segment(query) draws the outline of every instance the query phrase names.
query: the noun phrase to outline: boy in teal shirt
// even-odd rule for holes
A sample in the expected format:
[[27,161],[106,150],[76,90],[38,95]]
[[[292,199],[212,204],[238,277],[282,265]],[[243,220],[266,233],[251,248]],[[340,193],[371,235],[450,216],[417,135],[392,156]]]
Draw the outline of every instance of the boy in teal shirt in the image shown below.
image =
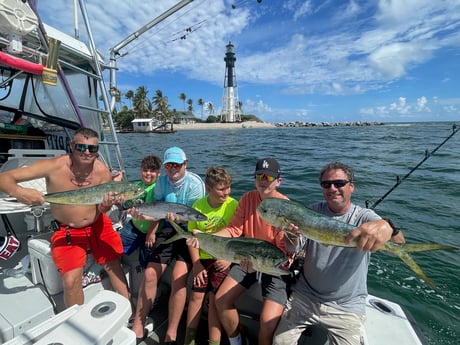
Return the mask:
[[[215,304],[215,293],[228,272],[230,267],[230,262],[219,260],[214,260],[207,252],[189,246],[189,250],[193,265],[193,286],[188,307],[187,318],[187,327],[184,345],[195,345],[195,338],[201,315],[202,307],[206,292],[209,292],[209,304],[208,319],[209,341],[211,345],[220,343],[221,331],[222,327],[218,319]],[[203,232],[210,233],[214,233],[227,227],[237,207],[238,203],[235,199],[229,196],[231,191],[231,176],[222,168],[216,167],[209,167],[206,173],[205,184],[207,195],[194,203],[192,207],[206,215],[209,219],[199,222],[188,222],[188,226],[189,232],[197,229]]]

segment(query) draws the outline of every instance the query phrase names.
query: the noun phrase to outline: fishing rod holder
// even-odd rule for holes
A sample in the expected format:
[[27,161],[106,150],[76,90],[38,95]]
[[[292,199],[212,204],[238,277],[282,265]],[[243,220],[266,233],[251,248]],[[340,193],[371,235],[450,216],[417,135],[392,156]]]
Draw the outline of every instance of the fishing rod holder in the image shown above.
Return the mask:
[[46,210],[45,207],[41,206],[36,206],[31,208],[30,212],[34,218],[35,223],[35,231],[38,232],[42,232],[44,228],[44,224],[43,215],[44,215]]

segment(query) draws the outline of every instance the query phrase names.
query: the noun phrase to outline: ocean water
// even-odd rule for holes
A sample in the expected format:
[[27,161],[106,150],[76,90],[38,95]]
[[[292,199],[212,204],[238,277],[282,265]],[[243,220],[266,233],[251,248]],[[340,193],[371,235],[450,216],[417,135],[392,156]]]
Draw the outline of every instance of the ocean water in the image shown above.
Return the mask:
[[[139,179],[139,163],[145,155],[154,154],[162,157],[164,150],[171,146],[179,146],[185,151],[189,160],[189,169],[203,177],[208,166],[224,166],[233,176],[232,195],[238,199],[244,192],[254,188],[253,173],[256,160],[265,157],[276,157],[281,165],[283,180],[279,190],[292,199],[308,204],[322,199],[321,189],[318,183],[318,175],[322,166],[331,161],[342,161],[355,169],[355,189],[353,200],[356,204],[371,206],[385,195],[395,184],[398,176],[402,178],[418,165],[428,153],[429,157],[373,209],[382,216],[394,219],[402,226],[407,242],[436,242],[460,247],[460,133],[456,134],[438,149],[436,153],[431,154],[453,131],[453,123],[430,123],[387,124],[382,126],[354,127],[291,128],[219,130],[185,130],[172,134],[118,134],[129,180]],[[413,257],[440,290],[435,291],[421,281],[397,258],[384,253],[372,254],[368,283],[370,293],[397,302],[411,313],[430,344],[458,344],[460,333],[460,250],[416,253]]]

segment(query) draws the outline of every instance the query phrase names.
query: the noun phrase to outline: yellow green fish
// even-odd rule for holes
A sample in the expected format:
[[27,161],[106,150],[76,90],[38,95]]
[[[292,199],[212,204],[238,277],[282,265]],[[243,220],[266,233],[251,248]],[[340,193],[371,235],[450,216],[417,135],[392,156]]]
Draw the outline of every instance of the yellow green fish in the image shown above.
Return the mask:
[[[291,200],[269,198],[262,201],[257,210],[261,218],[270,224],[277,227],[284,228],[290,224],[296,225],[299,232],[308,238],[323,244],[344,247],[356,247],[358,239],[346,244],[345,240],[348,234],[357,227],[334,219],[315,212],[300,204]],[[386,242],[379,250],[391,252],[397,256],[406,264],[424,281],[432,288],[437,289],[434,283],[430,280],[419,266],[408,253],[436,250],[454,250],[459,248],[451,246],[432,243],[408,244],[398,244],[391,242]]]
[[124,200],[128,200],[136,198],[143,194],[144,190],[136,183],[128,182],[107,182],[109,183],[100,184],[95,186],[73,190],[53,193],[46,194],[44,197],[45,201],[52,203],[70,205],[95,205],[101,203],[105,194],[111,192],[115,195],[123,197]]
[[176,231],[177,234],[162,243],[165,244],[184,238],[189,238],[194,237],[198,238],[200,249],[217,259],[224,260],[239,264],[244,259],[250,260],[254,269],[260,272],[276,276],[290,274],[290,272],[279,267],[288,259],[283,252],[277,247],[271,243],[262,239],[239,237],[223,237],[205,233],[199,233],[193,234],[184,230],[178,225],[172,221],[169,221]]

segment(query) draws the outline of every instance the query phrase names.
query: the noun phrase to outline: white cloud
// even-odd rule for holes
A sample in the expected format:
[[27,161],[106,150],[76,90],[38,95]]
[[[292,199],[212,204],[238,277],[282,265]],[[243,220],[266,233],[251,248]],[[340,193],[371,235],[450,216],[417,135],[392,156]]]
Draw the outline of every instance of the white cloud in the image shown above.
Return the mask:
[[430,108],[428,106],[428,101],[425,96],[421,96],[423,97],[418,98],[416,102],[417,102],[416,111],[419,112],[425,111],[427,112],[431,112]]
[[[215,85],[220,94],[224,70],[225,45],[230,41],[234,44],[237,57],[236,74],[239,85],[247,85],[248,100],[263,89],[265,102],[246,103],[261,114],[281,112],[306,116],[301,96],[367,95],[370,91],[397,92],[397,83],[401,80],[416,80],[421,69],[444,53],[457,49],[460,44],[460,2],[456,0],[435,1],[423,0],[389,1],[326,0],[320,3],[309,0],[263,1],[260,5],[255,1],[240,1],[236,9],[231,9],[231,0],[195,0],[181,10],[144,34],[122,50],[126,55],[118,60],[118,66],[127,86],[133,77],[144,77],[147,83],[154,83],[163,75],[173,75],[160,86],[166,89],[172,84],[183,84],[184,90],[196,80]],[[176,4],[178,0],[147,1],[133,0],[127,2],[105,0],[103,6],[98,0],[88,0],[87,5],[97,46],[108,62],[109,49],[169,8]],[[421,113],[443,111],[431,94],[420,91],[418,100],[402,103],[400,99],[390,103],[376,100],[375,106],[363,106],[366,102],[356,105],[354,112],[374,116],[409,115],[411,111]],[[69,0],[40,0],[39,4],[44,21],[63,30],[71,36],[74,31]],[[440,86],[458,81],[453,73],[438,76]],[[444,104],[450,112],[455,112],[459,105]],[[85,36],[80,16],[80,36]],[[294,99],[299,102],[287,110]],[[439,101],[446,97],[440,92]],[[202,99],[211,99],[207,94]]]

